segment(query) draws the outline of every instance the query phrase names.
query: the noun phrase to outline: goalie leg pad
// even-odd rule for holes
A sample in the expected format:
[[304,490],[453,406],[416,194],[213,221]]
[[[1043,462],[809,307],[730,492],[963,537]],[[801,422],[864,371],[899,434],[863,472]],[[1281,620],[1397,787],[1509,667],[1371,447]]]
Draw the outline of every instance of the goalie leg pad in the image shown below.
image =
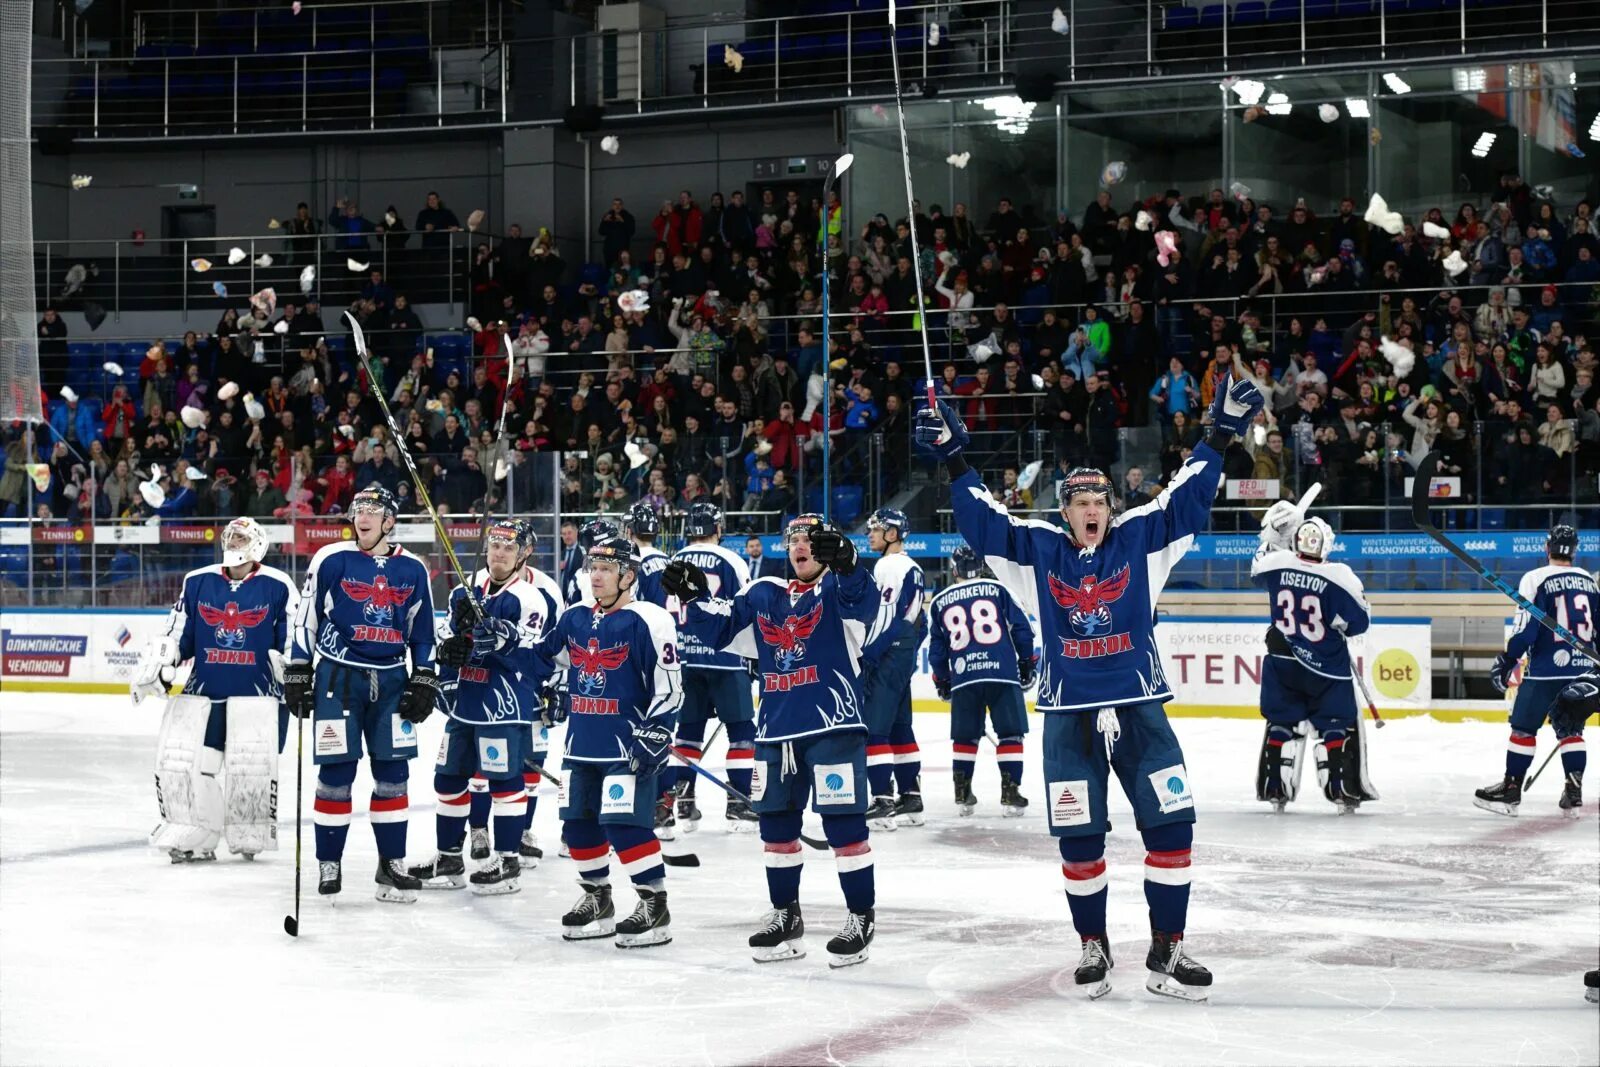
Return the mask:
[[215,848],[223,829],[223,805],[221,788],[216,776],[222,769],[223,753],[203,744],[213,701],[201,695],[182,694],[168,699],[158,739],[155,772],[158,805],[162,821],[151,834],[148,842],[155,847],[182,852],[205,852]]
[[226,841],[232,852],[253,854],[277,849],[278,756],[277,737],[279,703],[275,698],[234,696],[226,701],[226,730],[224,799]]

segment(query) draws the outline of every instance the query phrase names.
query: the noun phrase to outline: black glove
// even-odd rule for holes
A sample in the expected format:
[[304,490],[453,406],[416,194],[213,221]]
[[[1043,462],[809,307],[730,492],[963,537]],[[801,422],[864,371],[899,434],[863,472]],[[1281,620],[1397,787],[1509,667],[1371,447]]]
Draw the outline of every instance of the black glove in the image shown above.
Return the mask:
[[849,576],[857,567],[857,551],[852,541],[832,526],[824,526],[809,538],[812,554],[816,561],[833,570],[841,576]]
[[938,675],[934,675],[933,679],[937,695],[942,700],[948,701],[951,693],[949,679]]
[[666,566],[661,575],[661,586],[668,594],[676,597],[682,602],[686,603],[709,594],[709,583],[703,570],[693,563],[685,560],[672,560]]
[[630,751],[630,769],[636,774],[653,772],[665,763],[672,736],[671,730],[663,723],[657,720],[649,720],[631,725],[633,742]]
[[457,669],[465,666],[470,660],[473,650],[473,640],[470,632],[458,632],[440,642],[436,649],[436,658],[439,663]]
[[484,616],[484,612],[475,592],[467,588],[463,595],[454,601],[452,607],[452,630],[456,633],[470,633]]
[[1576,736],[1581,732],[1588,718],[1600,709],[1600,678],[1593,674],[1574,680],[1561,690],[1550,712],[1549,717],[1559,736]]
[[314,713],[313,671],[310,663],[295,663],[291,662],[284,665],[283,674],[284,703],[293,714],[301,718],[311,717]]
[[407,722],[419,724],[426,720],[434,709],[440,694],[440,684],[435,672],[427,668],[419,668],[413,672],[401,697],[399,714]]
[[568,688],[564,682],[552,681],[543,692],[543,708],[541,712],[541,721],[547,726],[558,724],[566,720],[568,709]]
[[1037,672],[1038,661],[1036,656],[1031,654],[1024,656],[1020,656],[1018,661],[1019,683],[1025,689],[1032,684]]
[[1510,677],[1516,665],[1516,661],[1508,653],[1502,652],[1495,659],[1489,675],[1491,683],[1499,693],[1505,693],[1509,684]]

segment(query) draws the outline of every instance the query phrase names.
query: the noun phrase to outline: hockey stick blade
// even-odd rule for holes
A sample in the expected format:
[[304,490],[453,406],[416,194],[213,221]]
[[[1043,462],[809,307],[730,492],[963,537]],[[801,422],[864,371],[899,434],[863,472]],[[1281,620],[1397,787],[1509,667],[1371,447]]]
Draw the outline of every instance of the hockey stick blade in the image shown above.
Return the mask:
[[298,937],[298,921],[293,915],[286,915],[283,924],[285,933],[292,937]]
[[666,866],[697,868],[701,866],[701,862],[696,854],[690,853],[679,855],[671,855],[662,851],[661,855],[662,861]]
[[1440,464],[1440,455],[1435,452],[1427,455],[1415,471],[1412,495],[1412,517],[1416,526],[1448,551],[1489,585],[1514,602],[1520,610],[1586,656],[1594,663],[1600,663],[1600,654],[1591,643],[1582,640],[1521,595],[1519,591],[1486,567],[1464,549],[1457,545],[1435,526],[1430,515],[1428,490]]

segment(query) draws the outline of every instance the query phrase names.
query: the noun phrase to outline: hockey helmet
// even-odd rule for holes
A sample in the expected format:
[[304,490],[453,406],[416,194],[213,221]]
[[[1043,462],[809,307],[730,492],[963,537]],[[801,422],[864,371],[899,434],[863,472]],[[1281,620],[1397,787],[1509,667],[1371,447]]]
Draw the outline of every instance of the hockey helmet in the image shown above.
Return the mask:
[[804,513],[793,518],[785,528],[783,545],[786,551],[795,536],[806,536],[809,541],[812,536],[827,528],[829,524],[821,515],[814,513]]
[[1331,526],[1321,518],[1308,518],[1299,525],[1294,536],[1294,548],[1297,555],[1302,559],[1320,562],[1325,561],[1334,551],[1335,536]]
[[661,521],[655,509],[647,503],[638,502],[631,507],[626,516],[626,529],[632,535],[653,537],[659,534],[661,527]]
[[870,517],[867,524],[869,530],[894,530],[897,534],[897,540],[904,541],[909,524],[908,518],[902,510],[888,507],[880,507]]
[[526,555],[533,548],[535,541],[535,534],[531,523],[524,519],[508,519],[493,523],[487,530],[487,540],[489,544],[501,543],[515,546],[519,559]]
[[640,564],[638,546],[628,539],[620,536],[612,536],[599,541],[587,552],[586,567],[598,562],[612,563],[618,567],[620,571],[637,571]]
[[1071,470],[1060,484],[1059,495],[1060,505],[1063,511],[1068,507],[1074,497],[1085,493],[1103,496],[1107,506],[1114,511],[1116,506],[1113,482],[1102,470],[1090,467],[1079,467]]
[[223,552],[222,558],[223,566],[231,568],[259,562],[265,558],[268,550],[268,539],[265,530],[254,518],[240,517],[229,522],[222,533],[221,541]]
[[1573,560],[1578,548],[1578,533],[1575,527],[1564,523],[1553,526],[1547,537],[1547,553],[1552,559]]
[[962,544],[953,551],[951,561],[955,573],[962,579],[969,579],[977,577],[984,569],[984,562],[969,545]]
[[621,536],[621,527],[611,518],[597,518],[585,522],[579,529],[578,540],[579,546],[586,552],[604,540]]
[[686,537],[702,537],[715,536],[722,527],[724,520],[723,509],[714,503],[699,501],[690,505],[685,521],[684,532]]
[[348,511],[352,515],[361,511],[376,511],[389,518],[396,517],[398,512],[397,505],[394,497],[388,490],[378,483],[374,483],[358,491],[353,495]]

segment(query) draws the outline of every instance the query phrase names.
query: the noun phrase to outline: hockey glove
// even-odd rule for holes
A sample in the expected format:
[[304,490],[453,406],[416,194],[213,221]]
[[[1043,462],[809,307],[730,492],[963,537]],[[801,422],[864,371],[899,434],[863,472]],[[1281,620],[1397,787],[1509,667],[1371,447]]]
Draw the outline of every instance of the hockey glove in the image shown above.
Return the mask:
[[1260,536],[1261,543],[1273,550],[1288,550],[1292,548],[1295,532],[1303,518],[1301,511],[1293,501],[1279,500],[1269,508],[1262,520]]
[[520,638],[520,632],[516,624],[507,619],[486,617],[472,631],[471,638],[474,654],[481,657],[508,650],[516,645]]
[[1559,736],[1575,736],[1581,733],[1588,718],[1600,708],[1600,676],[1587,675],[1572,682],[1561,690],[1550,712],[1550,719]]
[[547,727],[566,721],[568,706],[568,689],[565,683],[553,681],[543,691],[543,707],[541,713],[541,721]]
[[1516,665],[1516,661],[1509,653],[1503,652],[1496,656],[1490,671],[1489,678],[1491,683],[1499,693],[1503,694],[1507,691],[1512,673]]
[[949,701],[951,692],[950,688],[949,679],[938,675],[934,675],[933,679],[937,695],[942,700]]
[[664,569],[660,579],[662,588],[670,595],[678,598],[680,602],[687,603],[709,594],[709,583],[704,571],[695,564],[685,560],[671,560]]
[[1018,663],[1019,684],[1024,688],[1029,687],[1034,681],[1037,673],[1038,657],[1031,654],[1024,656],[1019,656]]
[[484,616],[484,612],[476,592],[471,589],[464,589],[462,595],[452,601],[452,630],[459,634],[469,634]]
[[164,696],[168,692],[175,673],[173,669],[180,662],[177,642],[169,635],[161,635],[141,654],[136,666],[130,687],[132,699],[136,705],[146,696]]
[[665,763],[672,736],[671,731],[662,721],[650,720],[632,725],[632,745],[630,749],[630,768],[635,774],[652,773]]
[[291,662],[284,664],[283,675],[284,703],[293,714],[301,718],[312,717],[314,710],[313,670],[310,663],[300,663]]
[[937,411],[925,407],[917,412],[915,423],[914,436],[917,445],[932,452],[945,459],[950,459],[959,455],[970,442],[970,436],[958,414],[949,404],[939,401]]
[[458,632],[440,642],[436,649],[436,658],[439,663],[457,669],[465,666],[470,660],[473,653],[473,638],[471,632]]
[[1211,411],[1215,432],[1237,437],[1243,434],[1264,404],[1264,399],[1258,388],[1250,380],[1242,378],[1231,382],[1226,390],[1219,389]]
[[852,541],[830,525],[823,527],[810,537],[810,546],[813,557],[816,561],[833,570],[840,576],[848,576],[856,569],[858,558],[857,551]]
[[413,724],[419,724],[426,720],[434,709],[440,694],[440,683],[435,673],[429,668],[417,668],[412,674],[402,695],[399,708],[401,718]]

